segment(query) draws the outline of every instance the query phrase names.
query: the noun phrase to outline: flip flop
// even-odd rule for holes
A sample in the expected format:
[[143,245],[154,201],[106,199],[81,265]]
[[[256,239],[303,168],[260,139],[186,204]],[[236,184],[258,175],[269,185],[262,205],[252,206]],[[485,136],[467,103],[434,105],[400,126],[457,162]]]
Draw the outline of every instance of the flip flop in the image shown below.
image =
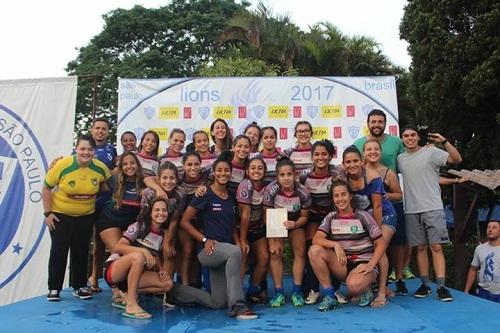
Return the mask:
[[389,303],[389,301],[385,298],[376,298],[370,303],[370,307],[375,308],[379,308],[383,307]]
[[125,310],[126,306],[126,303],[122,302],[112,301],[111,304],[112,307],[120,309]]
[[143,320],[151,319],[152,317],[153,316],[149,313],[145,311],[139,311],[134,313],[130,313],[125,311],[122,314],[122,316],[129,318]]

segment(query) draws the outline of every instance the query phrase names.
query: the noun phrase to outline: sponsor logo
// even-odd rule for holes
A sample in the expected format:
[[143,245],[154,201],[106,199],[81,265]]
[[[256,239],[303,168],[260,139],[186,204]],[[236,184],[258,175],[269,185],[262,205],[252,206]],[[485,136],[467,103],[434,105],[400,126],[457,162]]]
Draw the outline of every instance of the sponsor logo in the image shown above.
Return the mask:
[[163,120],[179,119],[179,108],[174,106],[175,107],[167,106],[161,106],[159,109],[159,118]]
[[192,117],[192,107],[187,106],[183,108],[183,115],[184,119],[191,119]]
[[338,119],[342,117],[342,114],[341,105],[323,105],[321,108],[321,118],[332,119]]
[[22,270],[30,260],[38,247],[45,231],[45,225],[42,215],[41,194],[44,178],[47,168],[47,161],[38,139],[28,125],[18,114],[0,104],[0,231],[0,255],[3,263],[0,272],[0,289],[14,279]]
[[268,108],[268,117],[274,119],[284,119],[288,118],[289,110],[287,105],[270,105]]
[[288,129],[286,128],[280,128],[279,131],[279,139],[285,140],[288,139]]
[[342,127],[338,126],[339,127],[334,127],[333,130],[333,137],[336,138],[342,138]]
[[238,109],[238,118],[244,118],[248,117],[246,115],[246,110],[247,112],[246,106],[239,106]]
[[157,133],[161,141],[167,140],[168,136],[168,129],[166,128],[153,128],[149,129]]
[[398,136],[398,126],[396,125],[390,125],[389,128],[389,134],[393,135],[394,136]]
[[230,105],[226,105],[228,106],[218,106],[214,107],[213,111],[214,113],[214,118],[231,119],[235,118],[234,117],[233,111],[234,107]]
[[313,134],[312,136],[313,140],[323,140],[328,138],[328,127],[314,127],[313,130]]
[[347,105],[346,108],[347,117],[355,117],[355,106],[353,105]]
[[293,117],[296,118],[301,118],[302,116],[302,110],[301,106],[293,106]]

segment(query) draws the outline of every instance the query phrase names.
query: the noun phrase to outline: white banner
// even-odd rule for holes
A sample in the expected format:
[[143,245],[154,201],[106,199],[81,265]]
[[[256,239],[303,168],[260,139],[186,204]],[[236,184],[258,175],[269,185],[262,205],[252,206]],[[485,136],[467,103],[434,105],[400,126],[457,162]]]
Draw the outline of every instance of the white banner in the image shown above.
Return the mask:
[[42,187],[48,164],[55,156],[59,156],[61,151],[72,151],[73,131],[76,101],[77,77],[0,81],[0,306],[47,293],[47,269],[50,246],[50,236],[44,222],[41,198]]
[[188,144],[194,131],[202,129],[208,132],[211,122],[217,118],[225,119],[235,135],[241,134],[248,123],[255,121],[261,126],[274,126],[278,132],[278,147],[287,148],[295,145],[294,132],[295,123],[300,120],[310,121],[313,127],[313,141],[325,138],[330,138],[338,149],[338,154],[333,163],[339,163],[342,151],[357,138],[366,134],[366,114],[374,108],[382,109],[387,115],[387,132],[394,135],[398,134],[398,114],[395,76],[384,76],[380,77],[275,77],[217,78],[149,79],[119,79],[118,126],[118,139],[124,131],[131,130],[140,138],[146,130],[151,129],[157,131],[160,137],[161,152],[165,150],[170,129],[181,128],[186,132]]

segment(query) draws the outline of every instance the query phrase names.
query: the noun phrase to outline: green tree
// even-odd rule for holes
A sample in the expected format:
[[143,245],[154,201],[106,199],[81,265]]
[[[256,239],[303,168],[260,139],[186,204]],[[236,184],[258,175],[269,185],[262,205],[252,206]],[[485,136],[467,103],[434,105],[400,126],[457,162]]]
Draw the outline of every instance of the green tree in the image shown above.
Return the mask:
[[97,82],[98,95],[96,115],[109,117],[115,127],[117,104],[117,77],[149,78],[170,77],[181,77],[194,75],[203,63],[207,62],[217,56],[218,49],[215,48],[215,41],[221,34],[228,18],[232,17],[237,11],[249,5],[244,1],[238,4],[233,0],[173,0],[169,5],[156,9],[148,9],[138,5],[129,10],[116,9],[103,16],[105,24],[102,32],[92,38],[89,44],[79,49],[78,57],[67,65],[67,74],[83,76],[79,83],[77,102],[76,133],[86,129],[91,118],[93,79],[85,79],[84,75],[102,75]]
[[235,53],[247,57],[264,60],[269,65],[279,67],[281,73],[285,73],[293,71],[293,64],[301,46],[301,36],[303,34],[297,26],[290,22],[290,18],[285,15],[274,15],[262,2],[258,2],[256,10],[252,11],[245,9],[239,11],[227,21],[226,28],[220,36],[218,40],[218,44],[221,49],[226,51],[225,56],[234,57]]
[[401,37],[409,43],[409,52],[412,57],[411,74],[409,85],[409,94],[416,108],[416,120],[422,124],[432,127],[457,140],[463,154],[465,168],[496,169],[500,167],[500,134],[498,118],[498,105],[500,105],[500,36],[498,28],[500,24],[500,3],[496,0],[457,1],[439,0],[412,0],[407,4],[400,29]]
[[201,68],[199,75],[205,77],[233,77],[256,76],[277,76],[279,69],[275,66],[269,66],[264,61],[250,58],[237,57],[233,58],[219,58],[211,65],[206,65]]

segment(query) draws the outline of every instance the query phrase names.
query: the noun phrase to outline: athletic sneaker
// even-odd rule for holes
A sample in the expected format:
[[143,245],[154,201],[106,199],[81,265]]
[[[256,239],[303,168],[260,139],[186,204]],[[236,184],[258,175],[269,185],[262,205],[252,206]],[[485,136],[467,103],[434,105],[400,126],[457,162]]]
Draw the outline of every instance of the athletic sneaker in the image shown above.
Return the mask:
[[302,292],[293,292],[291,296],[291,301],[293,306],[298,307],[304,306],[305,300],[304,302],[304,298]]
[[276,293],[269,302],[269,305],[272,307],[280,307],[284,305],[285,303],[285,299],[284,295],[280,293]]
[[50,301],[60,301],[60,297],[59,292],[58,290],[50,290],[47,296],[47,300]]
[[312,304],[316,304],[318,300],[320,293],[315,291],[311,289],[308,294],[305,300],[305,304],[311,305]]
[[418,298],[422,298],[426,297],[431,294],[432,294],[432,289],[424,284],[420,284],[422,285],[415,291],[414,296],[414,297]]
[[367,292],[361,295],[358,305],[361,307],[363,307],[368,306],[371,302],[373,298],[373,293],[371,289],[372,288],[368,288]]
[[92,298],[92,294],[88,288],[86,287],[80,287],[82,288],[74,289],[73,290],[73,296],[74,296],[83,300],[84,299],[88,299]]
[[404,281],[402,280],[397,280],[396,283],[396,294],[401,295],[406,295],[408,294],[408,290]]
[[340,305],[339,304],[336,299],[328,295],[324,296],[318,307],[318,310],[324,312],[324,311],[328,311],[336,308]]
[[396,281],[396,277],[394,269],[393,269],[389,275],[388,276],[388,282],[392,282]]
[[449,302],[454,300],[451,294],[448,289],[443,286],[442,286],[437,289],[437,295],[438,299],[445,302]]
[[240,319],[248,320],[251,319],[256,319],[258,318],[257,314],[252,311],[248,307],[245,303],[237,303],[231,308],[230,315],[235,318]]
[[411,270],[409,266],[406,266],[403,271],[403,277],[405,280],[410,279],[414,279],[415,277],[415,276]]
[[255,292],[253,293],[247,293],[246,296],[246,300],[253,303],[258,304],[265,304],[266,302],[266,297],[265,299],[261,292]]
[[343,295],[338,289],[335,293],[335,295],[336,299],[339,304],[347,304],[348,302],[348,300],[345,295]]

